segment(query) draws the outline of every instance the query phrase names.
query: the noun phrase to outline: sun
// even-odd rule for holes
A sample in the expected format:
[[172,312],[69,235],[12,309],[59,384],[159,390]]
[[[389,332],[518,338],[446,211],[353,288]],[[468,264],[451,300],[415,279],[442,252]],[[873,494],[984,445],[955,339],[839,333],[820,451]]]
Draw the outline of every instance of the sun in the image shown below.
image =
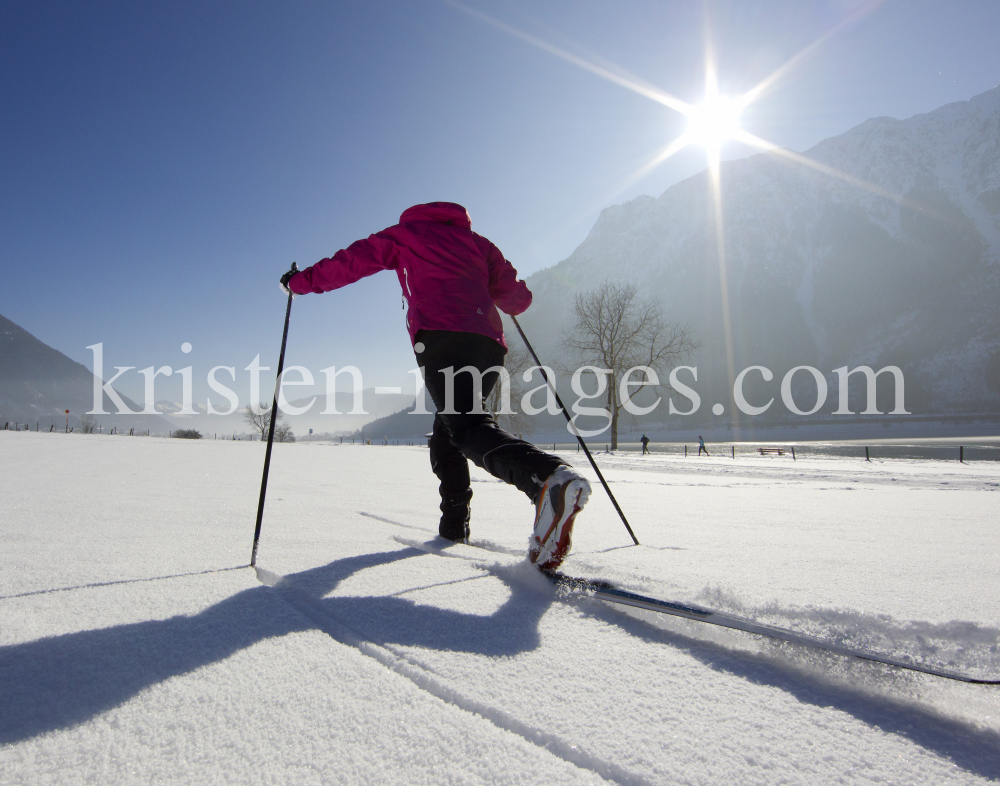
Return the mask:
[[693,107],[687,112],[688,126],[685,135],[690,143],[701,145],[708,151],[711,158],[717,159],[720,147],[726,142],[740,134],[739,118],[743,108],[738,100],[722,95],[709,95],[702,104]]

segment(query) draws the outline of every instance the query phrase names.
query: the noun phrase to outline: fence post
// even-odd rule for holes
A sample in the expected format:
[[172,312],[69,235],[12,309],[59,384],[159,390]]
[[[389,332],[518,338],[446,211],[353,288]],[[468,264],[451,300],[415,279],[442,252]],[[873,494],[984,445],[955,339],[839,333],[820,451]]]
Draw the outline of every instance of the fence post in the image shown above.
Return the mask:
[[795,447],[793,446],[791,446],[791,450],[793,458],[793,461],[797,460],[796,458],[795,451]]
[[866,461],[870,462],[869,447],[867,446],[865,447],[866,455]]
[[684,448],[684,454],[685,458],[687,457],[687,453],[688,453],[687,449],[687,445],[685,445]]
[[960,446],[960,463],[964,463],[964,446]]

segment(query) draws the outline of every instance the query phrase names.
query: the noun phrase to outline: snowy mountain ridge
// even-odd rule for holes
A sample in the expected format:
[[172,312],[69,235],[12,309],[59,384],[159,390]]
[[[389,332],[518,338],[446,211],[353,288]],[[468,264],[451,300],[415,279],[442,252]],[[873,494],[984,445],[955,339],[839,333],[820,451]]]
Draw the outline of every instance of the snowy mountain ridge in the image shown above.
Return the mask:
[[715,203],[707,171],[674,185],[658,198],[642,197],[604,210],[584,242],[563,262],[528,279],[538,304],[524,320],[550,352],[558,352],[558,333],[569,326],[573,295],[605,279],[634,281],[646,295],[662,300],[669,317],[691,322],[704,346],[691,361],[719,401],[729,399],[723,314],[724,290],[729,302],[733,359],[737,371],[753,364],[765,365],[779,375],[799,364],[820,368],[833,384],[832,369],[844,365],[901,366],[907,378],[907,409],[920,414],[1000,412],[1000,341],[995,303],[1000,289],[1000,87],[973,98],[904,120],[877,117],[792,157],[770,152],[721,164],[722,256],[719,252]]
[[[68,421],[70,426],[79,425],[82,416],[94,408],[94,375],[89,369],[46,344],[13,322],[0,315],[0,421],[9,422],[12,429],[19,424],[33,423],[37,429],[62,424],[66,408],[70,410]],[[133,429],[155,433],[167,433],[172,425],[158,416],[136,414],[118,415],[116,406],[105,391],[103,395],[103,409],[112,414],[94,417],[94,421],[104,428]],[[127,408],[137,414],[144,408],[116,390]]]

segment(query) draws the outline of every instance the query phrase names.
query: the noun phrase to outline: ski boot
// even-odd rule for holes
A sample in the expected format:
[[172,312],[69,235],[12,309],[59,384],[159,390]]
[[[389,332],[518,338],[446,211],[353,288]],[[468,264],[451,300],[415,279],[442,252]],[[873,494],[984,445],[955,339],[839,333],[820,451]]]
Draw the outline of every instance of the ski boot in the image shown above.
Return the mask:
[[536,513],[533,533],[529,541],[529,560],[545,571],[556,570],[571,548],[571,534],[576,515],[582,510],[589,498],[591,491],[589,482],[568,466],[561,466],[545,481],[536,498]]
[[449,540],[460,543],[468,543],[470,532],[470,502],[473,494],[470,489],[462,492],[443,494],[440,509],[442,513],[439,525],[439,535]]

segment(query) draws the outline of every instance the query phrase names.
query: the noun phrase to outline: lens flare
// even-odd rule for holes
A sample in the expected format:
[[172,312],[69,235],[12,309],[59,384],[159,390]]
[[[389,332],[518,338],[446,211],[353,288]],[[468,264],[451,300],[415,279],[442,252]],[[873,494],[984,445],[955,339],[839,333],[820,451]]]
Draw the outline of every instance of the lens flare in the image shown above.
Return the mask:
[[691,143],[701,145],[717,157],[720,146],[740,133],[739,117],[742,110],[742,103],[725,95],[708,96],[702,104],[694,107],[687,113],[688,121],[686,136]]
[[[706,14],[706,48],[705,97],[701,105],[692,105],[655,87],[611,63],[601,64],[553,45],[456,0],[441,0],[449,5],[520,39],[525,42],[686,116],[688,123],[686,130],[618,185],[623,189],[689,145],[704,147],[709,167],[707,171],[714,210],[717,256],[728,376],[731,386],[735,378],[732,326],[730,321],[725,238],[723,226],[722,174],[720,160],[721,147],[730,140],[758,148],[903,203],[906,198],[891,194],[875,185],[814,161],[805,156],[783,149],[744,130],[739,123],[742,111],[815,52],[829,39],[846,27],[858,21],[882,4],[886,0],[863,0],[837,24],[778,68],[751,90],[736,97],[720,95],[711,38],[710,14]],[[739,424],[734,414],[731,422],[734,433],[739,439]],[[736,413],[734,404],[729,411]]]

